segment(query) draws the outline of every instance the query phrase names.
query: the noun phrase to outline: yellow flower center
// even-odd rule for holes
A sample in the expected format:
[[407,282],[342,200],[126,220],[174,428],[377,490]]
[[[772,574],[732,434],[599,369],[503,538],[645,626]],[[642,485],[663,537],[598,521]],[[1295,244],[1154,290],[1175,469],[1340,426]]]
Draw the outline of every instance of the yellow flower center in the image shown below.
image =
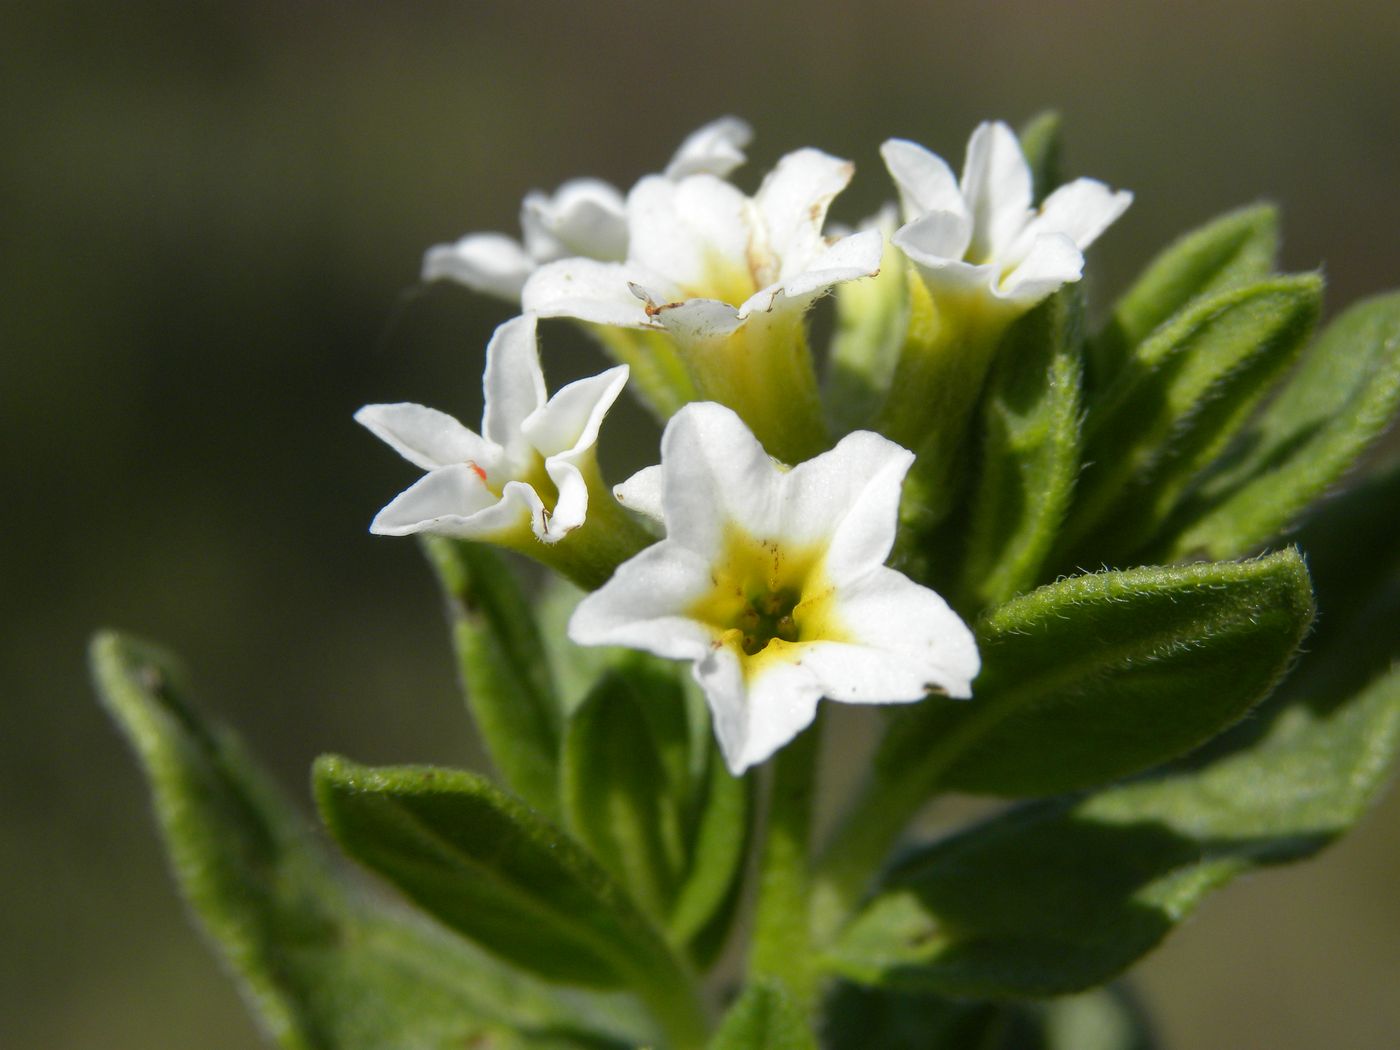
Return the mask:
[[713,588],[692,605],[687,615],[711,627],[717,644],[734,648],[747,678],[772,661],[793,661],[801,644],[816,641],[843,641],[850,640],[835,611],[835,590],[824,572],[825,544],[798,545],[756,538],[731,523],[726,529],[723,549],[712,569]]

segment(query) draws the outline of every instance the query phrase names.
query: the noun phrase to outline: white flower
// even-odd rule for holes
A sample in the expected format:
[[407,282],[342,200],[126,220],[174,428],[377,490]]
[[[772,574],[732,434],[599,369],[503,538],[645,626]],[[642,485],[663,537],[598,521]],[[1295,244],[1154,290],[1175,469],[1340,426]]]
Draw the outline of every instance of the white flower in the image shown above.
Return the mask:
[[373,533],[399,536],[422,532],[501,542],[528,538],[531,530],[539,540],[552,545],[583,524],[588,507],[588,472],[594,471],[594,449],[601,422],[628,378],[625,365],[567,385],[548,398],[538,355],[535,318],[527,314],[500,325],[488,346],[483,384],[485,401],[481,435],[444,413],[413,403],[367,405],[354,418],[427,474],[379,511],[370,528]]
[[[487,294],[518,303],[525,281],[540,264],[573,256],[615,261],[627,258],[627,224],[623,194],[612,185],[599,179],[581,178],[566,182],[552,195],[534,190],[523,199],[520,218],[523,243],[500,233],[472,233],[451,244],[435,245],[425,254],[421,276],[427,281],[445,277]],[[749,126],[739,118],[725,117],[699,128],[682,143],[667,168],[665,177],[677,179],[704,171],[723,177],[744,161],[743,149],[753,135]]]
[[1132,202],[1132,193],[1112,190],[1097,180],[1080,178],[1051,192],[1038,210],[1032,208],[1032,175],[1014,132],[1002,122],[980,124],[970,137],[961,183],[941,158],[910,140],[889,139],[880,150],[891,175],[898,187],[905,224],[892,238],[935,292],[975,292],[1015,310],[1026,310],[1065,284],[1081,278],[1084,251]]
[[846,437],[831,450],[787,471],[770,459],[736,414],[715,403],[688,404],[670,420],[662,439],[662,462],[620,488],[625,505],[661,513],[667,537],[620,566],[608,583],[579,603],[568,628],[571,639],[585,645],[623,645],[694,662],[693,673],[707,697],[722,752],[735,775],[767,758],[810,723],[820,697],[855,703],[910,702],[936,691],[967,698],[980,665],[972,632],[937,594],[884,565],[894,541],[901,484],[914,456],[881,436],[861,430]]
[[815,149],[803,149],[783,157],[752,199],[715,174],[703,172],[679,178],[653,176],[642,179],[627,197],[628,250],[624,262],[607,262],[592,258],[569,258],[540,267],[527,281],[521,296],[525,308],[545,316],[565,316],[607,325],[666,329],[684,343],[723,337],[739,328],[754,312],[767,312],[789,300],[799,311],[832,285],[878,272],[882,244],[878,231],[866,231],[829,243],[821,233],[829,204],[851,179],[854,166]]

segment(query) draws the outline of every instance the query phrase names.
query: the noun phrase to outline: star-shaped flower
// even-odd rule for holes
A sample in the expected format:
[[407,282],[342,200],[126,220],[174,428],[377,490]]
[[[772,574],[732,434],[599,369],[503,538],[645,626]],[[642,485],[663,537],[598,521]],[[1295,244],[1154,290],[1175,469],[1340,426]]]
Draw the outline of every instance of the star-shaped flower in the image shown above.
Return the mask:
[[715,403],[688,404],[669,421],[662,439],[662,462],[620,488],[624,505],[661,515],[667,537],[620,566],[608,583],[579,603],[568,628],[571,639],[580,644],[627,646],[694,663],[693,674],[707,697],[722,752],[735,775],[770,756],[811,722],[820,697],[855,703],[911,702],[935,692],[966,698],[981,664],[971,631],[937,594],[884,565],[894,540],[902,480],[914,457],[871,431],[854,432],[829,451],[789,470],[773,462],[735,413]]
[[985,122],[976,128],[969,141],[961,183],[941,158],[910,140],[889,139],[880,150],[891,175],[898,186],[905,225],[894,234],[893,241],[916,266],[933,293],[978,294],[1011,311],[1022,312],[1082,274],[1084,250],[1132,203],[1132,193],[1112,190],[1097,180],[1082,177],[1051,192],[1038,209],[1032,208],[1032,176],[1015,133],[1003,122]]
[[[422,279],[447,278],[508,301],[519,302],[524,283],[537,267],[550,261],[576,256],[617,262],[627,257],[627,223],[623,193],[608,183],[591,177],[567,181],[552,194],[535,191],[523,198],[520,220],[523,243],[501,233],[472,233],[453,243],[433,246],[424,256]],[[665,179],[680,179],[703,171],[723,177],[744,161],[743,149],[753,135],[749,126],[740,119],[726,116],[695,131],[682,144],[665,170]]]
[[677,179],[653,175],[641,180],[626,198],[628,246],[625,262],[608,262],[593,258],[569,258],[543,266],[528,279],[521,297],[525,308],[546,316],[565,316],[606,325],[666,329],[684,343],[721,338],[741,327],[751,315],[791,304],[800,311],[830,286],[877,272],[882,244],[878,231],[865,231],[829,243],[822,232],[828,206],[853,176],[853,165],[814,149],[802,149],[783,157],[752,199],[717,175],[703,172]]
[[485,404],[480,435],[445,413],[413,403],[367,405],[354,418],[427,474],[379,511],[370,528],[373,533],[399,536],[423,532],[516,545],[533,537],[553,545],[584,524],[589,507],[590,476],[596,473],[594,454],[601,421],[627,381],[626,365],[569,384],[548,398],[538,355],[535,318],[528,314],[500,325],[488,346],[483,384]]

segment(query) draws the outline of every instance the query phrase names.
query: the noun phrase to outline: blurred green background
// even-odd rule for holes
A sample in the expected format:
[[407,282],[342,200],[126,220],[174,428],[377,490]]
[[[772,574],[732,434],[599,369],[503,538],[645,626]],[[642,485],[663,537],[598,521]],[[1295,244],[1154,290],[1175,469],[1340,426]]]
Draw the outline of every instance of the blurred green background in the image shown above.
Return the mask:
[[[663,164],[685,132],[724,112],[746,116],[758,131],[743,186],[786,150],[810,144],[856,159],[861,173],[834,213],[852,222],[890,195],[876,150],[888,135],[914,137],[958,162],[970,127],[988,116],[1020,122],[1049,104],[1066,114],[1070,170],[1135,190],[1136,205],[1094,251],[1100,306],[1168,236],[1223,209],[1264,196],[1284,206],[1287,267],[1327,269],[1330,309],[1400,282],[1400,4],[1037,2],[704,4],[138,2],[7,4],[0,11],[0,467],[12,502],[0,552],[6,596],[0,651],[0,1046],[7,1048],[234,1048],[260,1045],[254,1027],[173,895],[135,766],[92,699],[82,661],[93,628],[115,625],[170,644],[193,668],[206,708],[237,725],[287,788],[304,800],[307,763],[329,749],[367,761],[479,761],[456,691],[436,596],[413,543],[370,538],[367,521],[415,472],[350,421],[360,403],[412,399],[478,419],[481,347],[509,308],[453,288],[415,285],[421,250],[474,229],[514,231],[520,195],[587,172],[624,185]],[[1353,837],[1312,864],[1231,887],[1136,972],[1172,1048],[1400,1046],[1400,799],[1393,795]],[[552,381],[597,369],[597,359],[562,326],[547,328]],[[603,449],[614,476],[646,458],[649,441]]]

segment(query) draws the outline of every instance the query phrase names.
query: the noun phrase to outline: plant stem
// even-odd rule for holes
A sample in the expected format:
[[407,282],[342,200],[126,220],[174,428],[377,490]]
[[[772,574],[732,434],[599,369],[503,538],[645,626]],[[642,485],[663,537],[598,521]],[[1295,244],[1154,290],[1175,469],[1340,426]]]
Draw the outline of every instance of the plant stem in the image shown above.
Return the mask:
[[809,1011],[816,996],[817,972],[812,949],[808,899],[811,827],[821,719],[779,754],[774,764],[749,967],[750,978],[769,977],[780,980],[803,1009]]

